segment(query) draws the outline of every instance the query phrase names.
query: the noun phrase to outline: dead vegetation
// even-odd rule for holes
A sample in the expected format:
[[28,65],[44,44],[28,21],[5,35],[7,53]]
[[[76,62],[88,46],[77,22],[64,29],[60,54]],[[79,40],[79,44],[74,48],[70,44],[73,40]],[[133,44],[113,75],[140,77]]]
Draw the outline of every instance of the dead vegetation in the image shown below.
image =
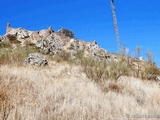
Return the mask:
[[135,114],[139,113],[143,115],[144,114],[159,114],[159,110],[160,104],[159,100],[160,98],[159,92],[160,88],[155,82],[149,81],[142,81],[142,80],[130,77],[120,77],[117,81],[109,79],[98,84],[88,78],[81,67],[81,66],[70,65],[64,62],[60,63],[55,62],[51,62],[48,68],[27,67],[2,65],[0,69],[1,81],[0,88],[1,86],[0,96],[1,102],[0,117],[7,120],[15,120],[19,119],[22,120],[27,119],[31,120],[62,119],[95,119],[99,120],[104,119],[117,119],[115,118],[127,119],[126,114]]
[[[119,118],[122,119],[126,119],[128,114],[133,115],[139,113],[143,115],[148,114],[159,114],[160,101],[159,103],[160,96],[159,92],[160,88],[158,83],[147,79],[151,78],[150,75],[159,75],[159,70],[150,58],[150,57],[143,70],[141,67],[136,67],[128,63],[130,62],[126,56],[119,56],[119,61],[97,61],[90,57],[84,57],[82,53],[78,53],[74,58],[70,58],[66,52],[64,55],[48,56],[49,62],[49,66],[44,68],[34,67],[26,67],[22,66],[23,60],[27,57],[29,53],[37,51],[34,47],[23,47],[17,46],[14,50],[10,44],[11,43],[3,43],[0,47],[0,119],[5,120],[24,120],[26,119],[31,120],[70,119],[94,119],[99,120],[106,119],[110,120]],[[141,63],[137,64],[141,66]],[[143,78],[144,80],[137,78]]]

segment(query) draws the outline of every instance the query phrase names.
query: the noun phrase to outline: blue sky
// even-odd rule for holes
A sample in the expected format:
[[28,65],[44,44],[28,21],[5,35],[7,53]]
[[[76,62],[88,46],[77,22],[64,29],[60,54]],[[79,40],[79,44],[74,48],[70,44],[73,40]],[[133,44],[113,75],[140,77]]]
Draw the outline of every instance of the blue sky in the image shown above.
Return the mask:
[[[52,26],[55,31],[56,31],[63,27],[72,30],[75,34],[78,39],[82,39],[87,41],[91,41],[96,40],[100,46],[110,52],[117,52],[117,48],[116,41],[114,33],[111,10],[110,0],[64,0],[41,0],[37,1],[33,0],[27,0],[27,2],[22,0],[15,0],[17,1],[10,0],[1,1],[0,14],[0,35],[5,34],[6,27],[6,23],[9,22],[11,23],[11,27],[21,27],[25,28],[29,30],[38,30],[48,28],[48,26]],[[147,50],[151,50],[155,56],[155,60],[160,67],[160,55],[159,51],[160,41],[160,7],[159,8],[160,2],[159,0],[114,0],[116,8],[117,16],[121,41],[122,44],[129,48],[130,54],[131,55],[135,48],[138,46],[142,47],[142,51],[141,55],[146,56]]]

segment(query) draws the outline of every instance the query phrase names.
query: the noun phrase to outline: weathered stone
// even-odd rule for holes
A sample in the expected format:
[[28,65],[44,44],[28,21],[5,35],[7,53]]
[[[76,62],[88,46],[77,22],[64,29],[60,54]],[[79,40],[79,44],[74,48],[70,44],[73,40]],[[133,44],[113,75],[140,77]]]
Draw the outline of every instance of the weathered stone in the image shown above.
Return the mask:
[[51,35],[54,31],[53,32],[52,27],[50,27],[47,29],[42,30],[38,31],[34,31],[36,32],[32,31],[26,30],[22,28],[11,28],[9,23],[8,22],[6,29],[6,35],[13,35],[15,36],[17,40],[21,42],[21,45],[25,46],[26,42],[28,44],[34,44],[39,40],[45,39],[47,37]]
[[41,55],[38,53],[30,53],[28,57],[24,60],[24,65],[29,65],[40,66],[44,66],[48,65],[48,61]]
[[88,47],[88,51],[92,57],[99,60],[104,59],[108,59],[108,55],[109,56],[107,51],[99,47],[96,41],[92,41],[94,42],[88,42],[87,47]]
[[42,52],[43,50],[45,54],[54,54],[59,53],[56,51],[60,51],[63,49],[61,49],[64,45],[64,43],[60,36],[54,33],[51,34],[51,35],[46,38],[42,40],[37,41],[36,46],[42,50]]

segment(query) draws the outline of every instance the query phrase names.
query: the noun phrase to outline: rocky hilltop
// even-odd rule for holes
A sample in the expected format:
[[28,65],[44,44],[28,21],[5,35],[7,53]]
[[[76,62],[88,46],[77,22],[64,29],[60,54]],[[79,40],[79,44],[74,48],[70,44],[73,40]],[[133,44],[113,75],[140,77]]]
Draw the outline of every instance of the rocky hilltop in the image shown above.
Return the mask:
[[95,58],[96,59],[103,60],[101,59],[106,59],[106,60],[110,58],[108,53],[106,50],[99,47],[96,41],[91,42],[87,42],[82,40],[79,40],[74,37],[74,33],[70,30],[65,29],[63,28],[56,32],[53,30],[51,26],[46,29],[41,30],[37,31],[33,31],[27,30],[23,28],[12,28],[9,23],[8,23],[6,27],[6,34],[2,37],[0,39],[1,43],[2,42],[5,40],[9,40],[14,43],[18,43],[17,42],[21,44],[21,46],[34,45],[40,49],[46,54],[54,55],[57,54],[62,54],[67,53],[71,56],[73,56],[79,52],[83,52],[84,54],[84,56],[91,56]]
[[[96,41],[88,42],[81,40],[76,39],[73,32],[70,30],[65,29],[63,28],[59,30],[56,32],[53,30],[51,26],[46,29],[41,30],[37,31],[33,31],[27,30],[23,28],[13,28],[9,25],[11,24],[9,22],[6,27],[6,33],[5,35],[0,37],[0,43],[5,42],[3,41],[7,40],[14,44],[21,44],[21,46],[29,46],[33,45],[40,49],[46,54],[55,55],[57,54],[62,55],[66,53],[70,56],[73,57],[79,52],[83,53],[85,57],[86,56],[92,56],[94,59],[99,60],[114,61],[118,61],[118,58],[116,54],[111,53],[100,47]],[[138,60],[129,58],[129,64],[137,66],[137,62],[141,62],[141,64],[144,64],[144,60],[142,59]]]
[[[63,28],[57,31],[54,31],[50,25],[48,28],[49,29],[45,29],[37,31],[33,31],[27,30],[23,28],[12,28],[9,22],[6,27],[6,34],[2,36],[0,36],[0,43],[2,43],[6,41],[10,41],[15,48],[16,44],[20,44],[22,47],[29,46],[33,46],[37,48],[43,52],[45,54],[52,55],[50,56],[58,55],[62,56],[66,55],[72,58],[73,58],[79,53],[83,54],[84,57],[92,57],[94,60],[99,61],[105,61],[109,63],[117,62],[123,66],[128,67],[133,71],[138,71],[133,73],[136,74],[141,74],[143,77],[145,72],[146,75],[146,68],[150,70],[150,66],[154,68],[159,72],[155,66],[151,64],[152,65],[146,63],[142,58],[140,59],[135,59],[135,58],[123,55],[123,58],[126,60],[124,65],[118,61],[122,61],[121,55],[111,53],[100,47],[96,41],[88,42],[87,42],[83,40],[78,40],[74,35],[73,31],[69,30]],[[24,61],[25,64],[34,65],[46,65],[48,64],[47,60],[37,53],[31,53],[28,58]],[[156,76],[155,79],[157,78]]]

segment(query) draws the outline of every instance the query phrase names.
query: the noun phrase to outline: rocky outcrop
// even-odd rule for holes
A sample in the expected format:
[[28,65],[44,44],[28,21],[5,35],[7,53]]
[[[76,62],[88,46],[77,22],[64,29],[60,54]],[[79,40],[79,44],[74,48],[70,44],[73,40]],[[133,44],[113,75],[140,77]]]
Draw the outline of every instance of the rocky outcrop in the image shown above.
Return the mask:
[[24,65],[29,65],[40,66],[44,66],[48,65],[48,61],[41,55],[38,53],[30,53],[28,57],[24,60]]
[[52,27],[47,28],[49,29],[45,29],[38,31],[32,31],[21,28],[11,28],[11,27],[9,23],[7,24],[6,35],[4,36],[10,36],[7,38],[11,40],[12,41],[13,41],[12,38],[18,40],[16,41],[20,41],[22,46],[33,44],[46,54],[54,55],[57,54],[63,55],[65,53],[70,53],[67,55],[70,55],[72,57],[76,55],[78,51],[79,52],[83,52],[85,56],[91,56],[94,58],[99,60],[104,59],[108,59],[108,55],[109,56],[107,51],[99,47],[96,41],[90,42],[79,40],[74,37],[74,33],[70,30],[68,30],[63,28],[56,32],[53,31]]
[[64,45],[64,41],[62,40],[60,36],[54,33],[52,33],[52,34],[44,39],[40,40],[36,42],[36,46],[40,49],[46,54],[48,54],[53,55],[59,53],[57,52],[62,50],[61,49]]
[[27,30],[23,28],[11,28],[9,23],[8,22],[6,29],[6,35],[4,36],[11,35],[17,38],[15,39],[19,41],[20,41],[22,46],[26,46],[26,42],[28,44],[34,44],[39,40],[43,39],[47,37],[54,32],[52,29],[52,27],[50,27],[47,29],[42,30],[38,31],[33,31]]
[[109,54],[108,53],[106,50],[99,47],[96,41],[92,41],[94,42],[87,43],[89,44],[87,45],[89,53],[95,58],[99,60],[104,59],[108,59]]
[[103,59],[107,59],[108,53],[107,51],[99,47],[97,43],[96,42],[96,41],[91,42],[87,42],[80,40],[78,40],[74,38],[69,39],[69,41],[67,42],[59,35],[55,33],[54,33],[42,40],[37,41],[36,46],[40,49],[46,54],[54,55],[57,54],[62,54],[62,52],[70,53],[68,54],[71,56],[75,56],[77,52],[84,52],[85,57],[86,56],[90,56],[94,57],[94,58],[99,60]]
[[[120,55],[111,53],[109,53],[104,49],[100,47],[96,41],[88,42],[81,40],[76,39],[73,32],[69,30],[63,28],[61,29],[57,32],[53,31],[52,27],[48,27],[48,29],[45,29],[37,31],[32,31],[21,28],[11,28],[10,24],[8,23],[6,28],[6,33],[4,36],[0,36],[0,46],[5,46],[2,44],[7,39],[10,43],[14,43],[11,45],[19,44],[19,42],[22,46],[31,45],[40,49],[43,53],[51,55],[57,55],[70,57],[72,58],[76,56],[78,52],[83,53],[85,57],[89,57],[90,56],[95,59],[99,61],[101,60],[105,60],[109,62],[110,63],[114,62],[116,63],[127,62],[127,67],[129,66],[130,68],[135,70],[137,71],[137,75],[141,72],[143,73],[145,70],[147,65],[144,59],[141,56],[138,61],[138,59],[127,56],[127,54]],[[28,58],[25,59],[24,64],[27,65],[44,66],[48,64],[47,60],[44,57],[37,53],[31,53]],[[160,78],[153,76],[147,79],[153,79],[160,82]],[[13,46],[13,48],[17,48],[15,47]]]

